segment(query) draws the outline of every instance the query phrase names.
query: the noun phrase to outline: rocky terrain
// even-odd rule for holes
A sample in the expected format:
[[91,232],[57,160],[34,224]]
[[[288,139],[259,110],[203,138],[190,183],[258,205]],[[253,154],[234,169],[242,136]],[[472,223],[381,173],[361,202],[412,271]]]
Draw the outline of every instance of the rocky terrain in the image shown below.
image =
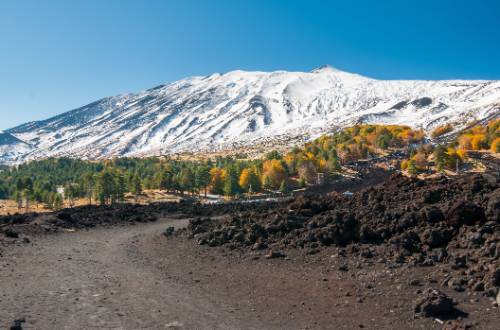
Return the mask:
[[[132,328],[139,326],[152,329],[177,328],[244,329],[325,329],[334,324],[340,329],[366,328],[373,329],[392,329],[397,326],[412,329],[496,329],[500,321],[500,196],[499,181],[495,172],[457,177],[441,177],[424,181],[393,174],[387,182],[351,194],[303,195],[288,203],[238,203],[202,205],[187,201],[146,205],[91,206],[65,210],[52,214],[13,215],[0,218],[2,250],[0,273],[2,278],[0,319],[10,321],[25,319],[27,327],[80,329],[89,326]],[[40,299],[60,307],[61,311],[42,309]],[[143,311],[134,301],[155,306]],[[47,280],[36,280],[44,271],[51,274]],[[57,278],[64,284],[61,288],[52,288]],[[133,281],[139,281],[142,290],[133,289]],[[64,309],[77,316],[67,320]],[[92,313],[100,315],[99,320],[89,318]],[[89,304],[93,298],[97,305]]]
[[[391,267],[416,267],[431,268],[438,265],[442,272],[439,286],[451,288],[457,292],[477,293],[495,304],[499,304],[500,270],[500,192],[498,179],[495,175],[478,175],[455,178],[445,177],[424,181],[396,175],[384,184],[352,195],[332,194],[328,196],[301,196],[291,204],[265,212],[258,210],[228,216],[215,221],[209,218],[199,218],[191,220],[185,234],[201,245],[218,246],[251,251],[262,251],[266,258],[286,258],[288,250],[297,249],[306,254],[317,254],[323,247],[335,246],[346,263],[339,266],[339,270],[348,271],[351,260],[358,260],[362,264],[379,262]],[[416,313],[435,317],[447,318],[458,313],[450,299],[438,291],[432,290],[424,292],[425,296],[415,307]]]

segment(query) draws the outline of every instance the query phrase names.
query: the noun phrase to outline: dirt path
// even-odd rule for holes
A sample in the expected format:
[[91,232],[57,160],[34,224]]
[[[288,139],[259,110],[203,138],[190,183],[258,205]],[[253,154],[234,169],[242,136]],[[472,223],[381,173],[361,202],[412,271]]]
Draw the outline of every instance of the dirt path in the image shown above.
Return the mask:
[[67,233],[35,239],[31,245],[11,249],[5,252],[0,262],[0,329],[8,328],[14,319],[26,318],[25,329],[213,329],[262,328],[252,321],[245,323],[233,317],[225,306],[215,305],[192,289],[175,283],[153,268],[146,266],[141,256],[134,253],[130,247],[144,237],[161,233],[168,225],[183,226],[185,221],[163,220],[156,223]]
[[[0,259],[0,329],[7,329],[15,319],[26,318],[24,329],[233,329],[297,330],[308,329],[442,329],[441,325],[432,318],[414,318],[413,305],[419,291],[431,287],[438,287],[443,275],[439,268],[413,267],[388,268],[375,260],[365,263],[342,257],[337,248],[326,248],[316,255],[307,255],[290,250],[287,259],[265,259],[257,252],[249,253],[223,248],[212,248],[197,245],[195,241],[173,236],[167,239],[162,234],[165,228],[172,225],[179,227],[186,225],[187,220],[162,219],[158,222],[60,233],[33,238],[33,243],[7,247]],[[467,322],[477,325],[473,329],[498,329],[500,315],[490,302],[475,294],[471,296],[445,288],[446,292],[460,303],[459,307],[470,315]],[[350,271],[340,270],[340,265],[347,265]],[[416,279],[422,284],[416,286],[410,282]]]

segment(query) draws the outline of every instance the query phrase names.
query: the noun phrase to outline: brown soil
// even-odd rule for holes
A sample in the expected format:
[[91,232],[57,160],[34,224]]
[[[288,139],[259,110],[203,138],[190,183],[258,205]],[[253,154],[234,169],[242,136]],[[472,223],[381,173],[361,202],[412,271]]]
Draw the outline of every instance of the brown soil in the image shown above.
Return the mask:
[[[498,182],[485,175],[424,182],[398,177],[381,186],[348,196],[339,195],[300,197],[290,205],[284,203],[203,205],[186,202],[145,205],[118,205],[111,207],[81,207],[43,215],[28,214],[0,218],[0,253],[0,327],[5,328],[25,317],[24,329],[393,329],[397,328],[420,329],[497,329],[500,322],[500,310],[492,302],[497,291],[499,224]],[[255,238],[247,233],[258,224],[262,229]],[[171,226],[187,228],[182,230],[165,230]],[[367,224],[372,231],[360,230]]]
[[[439,268],[418,268],[400,267],[389,270],[384,264],[376,262],[365,264],[356,259],[341,257],[337,248],[330,247],[313,256],[290,251],[287,259],[265,259],[261,255],[195,245],[194,241],[175,236],[167,238],[161,233],[168,225],[185,226],[188,220],[174,220],[165,218],[152,223],[85,230],[33,237],[31,243],[12,246],[6,250],[0,261],[0,326],[5,329],[14,319],[26,318],[25,329],[332,329],[393,329],[397,328],[420,329],[440,329],[442,325],[433,319],[413,316],[414,301],[420,296],[419,290],[438,287],[442,276]],[[500,319],[500,311],[476,294],[470,295],[445,289],[447,293],[458,301],[461,310],[469,314],[465,322],[479,329],[495,329]],[[339,267],[346,264],[348,271],[340,271]]]

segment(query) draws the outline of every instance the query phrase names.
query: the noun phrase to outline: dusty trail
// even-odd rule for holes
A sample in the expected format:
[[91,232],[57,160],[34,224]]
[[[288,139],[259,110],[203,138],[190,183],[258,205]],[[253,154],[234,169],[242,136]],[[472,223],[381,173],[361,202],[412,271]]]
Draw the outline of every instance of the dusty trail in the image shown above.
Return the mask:
[[134,244],[145,238],[160,234],[168,225],[183,226],[187,221],[164,219],[155,223],[74,232],[38,238],[30,245],[8,250],[0,261],[0,328],[8,328],[14,319],[26,317],[25,329],[217,329],[260,328],[257,320],[236,320],[225,306],[215,305],[195,289],[177,284],[167,278],[157,268],[148,266],[146,261],[133,249]]

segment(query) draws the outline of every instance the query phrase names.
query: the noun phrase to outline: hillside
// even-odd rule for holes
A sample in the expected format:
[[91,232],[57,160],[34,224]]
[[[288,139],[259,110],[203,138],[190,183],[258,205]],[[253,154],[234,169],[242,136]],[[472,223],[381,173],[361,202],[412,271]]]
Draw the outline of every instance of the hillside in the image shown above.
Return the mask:
[[500,106],[500,81],[388,81],[371,79],[325,66],[310,72],[253,72],[235,71],[203,77],[192,77],[137,93],[109,97],[43,121],[32,122],[7,130],[8,134],[29,144],[30,148],[20,148],[15,141],[6,149],[0,150],[0,162],[16,162],[53,156],[71,156],[92,159],[127,156],[147,156],[185,152],[216,151],[273,144],[290,146],[298,141],[304,141],[336,128],[358,123],[406,124],[429,132],[440,125],[451,122],[457,130],[473,120],[480,120],[499,112]]

